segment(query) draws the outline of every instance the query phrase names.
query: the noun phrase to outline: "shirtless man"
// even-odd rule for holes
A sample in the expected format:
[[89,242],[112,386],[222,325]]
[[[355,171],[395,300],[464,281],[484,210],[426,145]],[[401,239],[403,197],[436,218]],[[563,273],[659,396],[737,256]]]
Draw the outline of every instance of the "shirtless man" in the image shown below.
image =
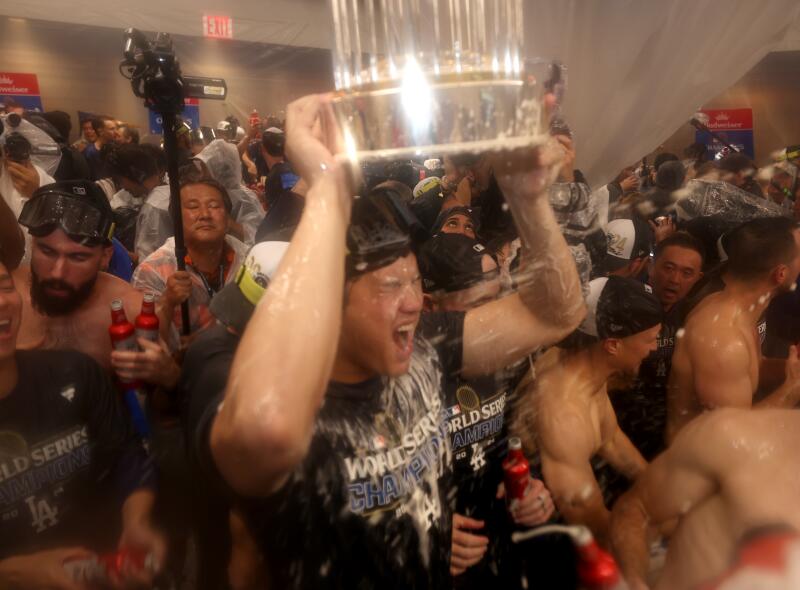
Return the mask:
[[[796,450],[800,444],[800,412],[795,410],[769,409],[756,412],[731,408],[724,408],[701,416],[681,430],[671,446],[651,464],[629,492],[620,498],[614,508],[611,526],[612,546],[632,590],[646,590],[649,562],[647,525],[654,527],[679,518],[677,528],[671,537],[664,567],[653,589],[691,589],[723,573],[728,567],[737,544],[745,534],[757,528],[784,524],[800,531],[800,510],[797,499],[800,489],[800,458]],[[786,367],[796,384],[800,384],[800,364],[795,357]],[[753,584],[735,587],[754,588]]]
[[[106,267],[112,254],[110,238],[113,227],[113,216],[109,203],[102,191],[93,183],[82,181],[67,181],[47,185],[39,189],[25,205],[20,216],[20,223],[33,235],[31,264],[22,266],[13,273],[17,285],[29,285],[29,289],[23,289],[23,312],[18,347],[22,349],[73,349],[87,354],[109,371],[112,367],[111,343],[108,333],[111,300],[122,299],[129,319],[133,319],[141,308],[142,294],[120,279],[99,270]],[[128,356],[113,365],[120,376],[127,380],[138,379],[171,388],[177,381],[180,372],[177,364],[161,346],[149,342],[141,343],[145,351],[120,353]]]
[[535,445],[540,451],[544,478],[559,510],[569,523],[587,525],[602,544],[606,541],[610,516],[591,464],[592,457],[598,455],[629,479],[635,479],[647,464],[619,426],[607,393],[607,381],[614,375],[636,375],[643,359],[656,348],[662,313],[661,305],[645,285],[632,279],[609,277],[591,281],[587,305],[589,312],[576,336],[590,337],[592,343],[575,351],[551,349],[537,362],[534,382],[523,389],[521,404],[525,418],[516,429],[530,450]]
[[[773,297],[792,288],[800,272],[800,229],[795,221],[784,218],[767,218],[750,221],[736,229],[729,238],[727,248],[729,257],[725,277],[725,289],[706,297],[688,317],[683,337],[677,339],[668,388],[667,438],[669,443],[680,429],[703,410],[727,406],[750,408],[753,404],[753,396],[766,374],[760,352],[757,322]],[[756,406],[793,407],[800,399],[800,392],[789,379],[759,402]],[[791,347],[790,358],[798,356],[796,347]]]

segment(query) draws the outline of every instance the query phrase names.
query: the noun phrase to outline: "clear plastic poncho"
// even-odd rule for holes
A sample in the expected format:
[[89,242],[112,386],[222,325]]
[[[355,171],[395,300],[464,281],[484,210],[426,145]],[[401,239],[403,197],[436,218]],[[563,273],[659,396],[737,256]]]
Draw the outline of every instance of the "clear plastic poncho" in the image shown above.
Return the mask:
[[570,249],[576,264],[584,291],[586,292],[595,259],[599,260],[604,256],[607,245],[607,240],[599,217],[597,203],[588,185],[576,182],[570,183],[554,183],[549,189],[549,201],[562,233]]
[[135,244],[135,251],[141,261],[162,246],[174,233],[172,221],[169,211],[170,197],[170,189],[168,185],[159,185],[147,197],[139,213],[136,229]]
[[681,196],[675,206],[679,221],[687,221],[700,217],[708,217],[713,216],[722,221],[732,224],[737,225],[758,217],[769,217],[786,216],[791,214],[780,206],[766,199],[760,198],[729,183],[722,181],[712,181],[696,179],[688,182],[685,188],[677,193]]
[[61,158],[61,148],[53,138],[37,126],[22,118],[18,118],[19,123],[16,127],[10,124],[8,115],[2,117],[3,127],[3,132],[0,136],[0,145],[5,145],[6,137],[13,132],[18,132],[31,143],[31,162],[45,172],[48,176],[52,176],[58,168]]
[[213,141],[198,154],[197,158],[204,162],[215,179],[226,188],[232,203],[231,217],[243,226],[244,234],[244,242],[249,245],[254,245],[256,232],[261,222],[265,218],[265,213],[256,195],[242,184],[241,160],[237,149],[234,145],[221,139]]

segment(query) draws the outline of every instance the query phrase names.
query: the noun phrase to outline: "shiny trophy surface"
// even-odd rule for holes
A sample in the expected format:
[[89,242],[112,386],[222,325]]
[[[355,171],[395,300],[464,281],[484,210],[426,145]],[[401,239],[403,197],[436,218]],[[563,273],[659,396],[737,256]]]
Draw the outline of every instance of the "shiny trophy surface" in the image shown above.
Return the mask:
[[544,142],[545,134],[542,100],[551,64],[523,59],[523,0],[330,0],[334,35],[334,74],[336,89],[334,107],[351,159],[366,161],[486,151],[536,145]]

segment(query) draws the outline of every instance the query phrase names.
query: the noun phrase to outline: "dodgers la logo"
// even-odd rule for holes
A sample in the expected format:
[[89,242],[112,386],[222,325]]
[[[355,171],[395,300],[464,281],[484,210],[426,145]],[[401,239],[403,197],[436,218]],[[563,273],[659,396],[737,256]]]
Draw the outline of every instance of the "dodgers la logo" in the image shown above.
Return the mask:
[[486,465],[485,455],[482,443],[476,443],[471,445],[472,451],[472,456],[470,462],[471,468],[472,466],[474,472],[476,472]]
[[31,525],[35,528],[36,533],[40,533],[49,528],[58,524],[58,510],[50,505],[46,499],[38,500],[33,496],[29,496],[25,501],[32,515],[32,521]]
[[75,394],[75,388],[73,385],[69,385],[63,389],[60,393],[61,396],[69,402],[73,401]]

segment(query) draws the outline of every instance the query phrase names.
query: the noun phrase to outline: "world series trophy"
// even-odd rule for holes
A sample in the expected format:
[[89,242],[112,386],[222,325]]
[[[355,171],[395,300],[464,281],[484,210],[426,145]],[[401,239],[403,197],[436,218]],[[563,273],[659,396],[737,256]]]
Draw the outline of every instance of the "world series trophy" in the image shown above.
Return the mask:
[[334,75],[336,91],[333,105],[349,157],[360,162],[412,158],[426,154],[440,155],[512,149],[543,144],[548,130],[543,105],[545,91],[554,91],[553,82],[560,82],[560,75],[549,62],[523,59],[523,0],[329,0],[334,31]]

